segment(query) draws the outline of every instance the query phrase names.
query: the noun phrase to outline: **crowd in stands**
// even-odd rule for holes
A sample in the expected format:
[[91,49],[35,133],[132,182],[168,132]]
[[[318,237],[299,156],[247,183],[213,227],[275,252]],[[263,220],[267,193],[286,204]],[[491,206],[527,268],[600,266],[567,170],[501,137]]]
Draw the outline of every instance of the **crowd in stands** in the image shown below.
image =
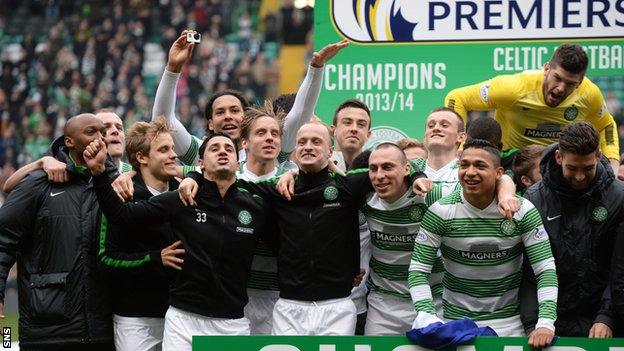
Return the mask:
[[228,87],[240,90],[253,101],[276,97],[279,74],[277,56],[280,44],[304,44],[312,26],[311,8],[296,9],[291,1],[285,1],[279,13],[268,12],[260,19],[260,1],[236,0],[160,0],[157,7],[149,0],[113,1],[27,1],[5,0],[0,5],[5,11],[0,17],[0,183],[19,167],[40,157],[45,153],[54,137],[59,136],[67,118],[81,112],[114,106],[127,127],[138,120],[149,120],[156,87],[165,64],[167,51],[182,29],[190,28],[202,33],[202,42],[196,49],[192,64],[185,66],[178,90],[179,105],[178,116],[184,125],[195,135],[202,136],[206,128],[202,109],[211,93]]

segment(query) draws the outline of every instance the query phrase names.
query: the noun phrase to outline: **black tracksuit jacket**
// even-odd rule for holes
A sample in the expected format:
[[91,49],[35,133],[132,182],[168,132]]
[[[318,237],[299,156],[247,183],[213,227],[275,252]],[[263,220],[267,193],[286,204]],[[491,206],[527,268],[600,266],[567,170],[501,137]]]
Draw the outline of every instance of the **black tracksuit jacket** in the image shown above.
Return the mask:
[[290,202],[277,193],[274,182],[247,183],[248,188],[259,194],[273,207],[279,228],[278,249],[278,281],[281,298],[305,301],[317,301],[348,297],[353,287],[353,280],[359,269],[359,251],[360,247],[358,209],[364,204],[367,194],[373,191],[369,178],[367,169],[352,171],[346,177],[331,173],[326,169],[312,175],[301,171],[295,182],[295,194]]
[[171,306],[208,317],[234,319],[243,318],[243,309],[247,302],[246,288],[250,273],[251,262],[259,237],[272,230],[267,222],[267,213],[271,212],[262,199],[238,188],[235,182],[222,198],[215,183],[202,178],[196,200],[198,207],[185,207],[179,199],[177,191],[172,191],[153,197],[146,201],[122,203],[112,189],[106,174],[95,177],[96,191],[102,210],[111,222],[142,224],[154,224],[169,222],[176,238],[182,241],[186,253],[182,270],[178,274],[170,290],[169,302]]
[[[136,222],[122,223],[108,222],[104,216],[101,224],[98,254],[100,265],[106,272],[113,298],[112,303],[113,313],[127,317],[141,317],[164,318],[168,306],[169,286],[173,282],[177,272],[172,268],[162,266],[161,250],[176,241],[171,225],[167,223],[142,223]],[[133,177],[134,195],[132,201],[149,200],[153,195],[146,186],[140,174]],[[169,190],[177,190],[178,182],[172,179],[169,183]]]
[[[12,265],[17,260],[18,276],[20,346],[34,348],[52,348],[60,350],[66,347],[84,345],[84,349],[89,349],[91,344],[112,343],[113,338],[110,302],[110,296],[103,276],[97,265],[97,242],[100,216],[99,209],[90,174],[84,167],[76,166],[69,156],[69,150],[64,146],[62,136],[53,143],[51,153],[56,159],[66,163],[70,181],[60,184],[50,183],[45,172],[39,169],[26,176],[10,193],[0,211],[0,292],[3,299],[7,275]],[[115,175],[117,169],[110,169],[110,174]]]
[[[606,324],[614,331],[615,335],[621,335],[611,303],[609,283],[610,270],[617,229],[624,219],[624,184],[615,178],[608,160],[604,157],[598,162],[595,180],[586,191],[580,192],[571,188],[563,178],[561,166],[556,163],[555,155],[558,145],[554,144],[545,150],[540,164],[543,180],[530,187],[523,196],[531,201],[539,211],[545,228],[548,233],[557,270],[558,288],[557,318],[555,325],[557,335],[587,337],[592,324],[600,322]],[[524,324],[533,324],[537,318],[537,303],[535,299],[536,294],[534,290],[525,297],[521,296],[521,310]]]

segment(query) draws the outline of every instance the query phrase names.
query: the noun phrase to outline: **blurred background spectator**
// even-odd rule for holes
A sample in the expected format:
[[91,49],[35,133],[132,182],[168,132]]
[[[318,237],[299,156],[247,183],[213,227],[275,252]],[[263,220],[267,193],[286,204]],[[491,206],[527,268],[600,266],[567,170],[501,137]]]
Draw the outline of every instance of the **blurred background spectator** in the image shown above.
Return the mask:
[[169,47],[183,29],[190,28],[202,32],[202,42],[195,49],[193,62],[185,67],[178,88],[178,116],[191,132],[201,137],[205,130],[203,108],[211,93],[228,87],[240,90],[254,101],[277,97],[280,71],[278,57],[282,44],[305,44],[313,23],[312,7],[306,6],[306,1],[214,0],[118,0],[112,1],[86,0],[0,0],[0,181],[25,164],[42,156],[53,138],[62,134],[62,127],[69,116],[112,106],[128,126],[136,121],[150,119],[155,89],[162,74]]

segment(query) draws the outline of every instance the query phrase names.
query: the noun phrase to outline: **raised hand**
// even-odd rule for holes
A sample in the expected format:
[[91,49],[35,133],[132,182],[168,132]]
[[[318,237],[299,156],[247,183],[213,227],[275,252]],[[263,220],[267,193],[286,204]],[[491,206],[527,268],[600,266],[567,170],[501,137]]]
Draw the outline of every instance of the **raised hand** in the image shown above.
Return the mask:
[[105,162],[107,155],[107,151],[106,144],[101,139],[97,139],[88,144],[83,153],[83,157],[92,175],[96,176],[104,172],[105,168]]
[[312,57],[311,64],[314,67],[321,67],[327,62],[333,58],[337,53],[349,44],[348,38],[341,41],[326,46],[318,52],[314,52]]
[[179,73],[186,62],[190,60],[195,44],[187,42],[187,33],[195,31],[184,30],[178,38],[173,44],[169,51],[168,60],[166,68],[169,72]]

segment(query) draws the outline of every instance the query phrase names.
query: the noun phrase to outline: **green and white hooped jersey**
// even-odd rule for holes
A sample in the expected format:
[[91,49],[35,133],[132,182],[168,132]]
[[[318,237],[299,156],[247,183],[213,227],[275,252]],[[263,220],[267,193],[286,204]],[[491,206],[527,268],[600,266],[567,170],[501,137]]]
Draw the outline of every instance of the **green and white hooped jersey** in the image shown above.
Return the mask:
[[554,262],[548,237],[537,209],[527,200],[521,198],[521,208],[514,216],[513,220],[504,219],[498,211],[497,202],[493,201],[487,208],[480,210],[466,201],[461,190],[457,191],[433,204],[424,215],[416,240],[409,269],[409,288],[417,314],[415,328],[421,328],[430,323],[435,311],[427,279],[439,248],[442,253],[444,264],[443,295],[444,317],[450,319],[471,318],[475,320],[488,320],[489,325],[496,325],[496,320],[519,316],[518,291],[522,274],[523,251],[525,250],[532,268],[537,278],[539,310],[539,318],[536,327],[544,326],[553,330],[556,317],[557,279]]
[[[434,186],[430,193],[432,195],[427,198],[433,201],[427,201],[427,205],[430,206],[436,201],[443,197],[450,195],[454,191],[461,188],[458,177],[458,159],[456,158],[438,170],[431,169],[428,164],[427,159],[422,158],[412,161],[433,181]],[[443,289],[442,281],[443,279],[444,269],[440,251],[438,252],[432,271],[428,278],[438,310],[442,311],[442,304],[441,297]]]
[[409,299],[410,295],[407,283],[408,269],[415,239],[419,231],[422,218],[427,209],[426,200],[420,196],[414,196],[410,189],[403,196],[393,203],[389,203],[380,198],[376,193],[370,194],[366,203],[361,209],[368,222],[372,247],[372,256],[370,260],[370,273],[367,284],[370,290],[403,298]]
[[458,176],[458,159],[456,158],[441,168],[437,170],[432,169],[428,164],[427,159],[421,158],[411,161],[415,164],[426,174],[429,179],[431,179],[436,186],[431,192],[435,192],[434,197],[439,198],[450,195],[456,189],[460,188]]
[[[263,290],[278,291],[277,266],[277,258],[275,254],[266,243],[260,240],[256,248],[252,262],[250,274],[250,278],[248,284],[248,288]],[[239,170],[237,174],[237,178],[252,182],[256,182],[266,180],[280,176],[286,172],[293,169],[296,165],[290,161],[282,162],[271,172],[262,176],[258,176],[248,170],[246,166],[246,161],[239,162]]]

